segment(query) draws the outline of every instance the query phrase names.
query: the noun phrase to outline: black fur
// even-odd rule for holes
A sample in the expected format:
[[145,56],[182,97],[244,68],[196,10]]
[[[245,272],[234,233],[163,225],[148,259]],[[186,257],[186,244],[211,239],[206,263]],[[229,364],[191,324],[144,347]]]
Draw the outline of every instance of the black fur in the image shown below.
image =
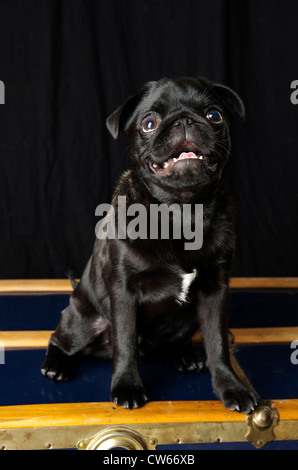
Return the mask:
[[[114,239],[96,240],[93,253],[56,330],[51,338],[42,371],[45,376],[55,380],[69,379],[75,353],[96,347],[99,352],[113,359],[114,373],[112,379],[111,398],[117,404],[129,409],[142,406],[148,399],[139,371],[140,350],[150,355],[161,346],[171,354],[180,370],[201,370],[204,366],[204,360],[197,356],[192,347],[191,339],[198,327],[202,336],[215,394],[230,409],[248,413],[256,407],[258,397],[244,386],[234,373],[230,364],[228,345],[229,278],[234,248],[234,208],[227,182],[225,168],[230,153],[229,121],[234,115],[244,119],[244,107],[239,97],[227,87],[211,83],[205,79],[182,78],[148,82],[138,94],[130,98],[107,119],[107,126],[115,139],[122,130],[127,133],[131,142],[130,169],[122,175],[114,193],[112,204],[118,217],[118,196],[126,196],[127,205],[141,203],[149,209],[150,204],[191,204],[193,221],[195,204],[203,204],[204,217],[203,246],[197,250],[185,250],[185,239]],[[175,163],[168,174],[162,168],[162,163],[172,156],[191,151],[204,156],[205,160],[190,159]],[[150,115],[158,119],[158,127],[149,133],[142,130],[143,119]],[[209,109],[219,110],[223,118],[219,123],[206,118]],[[190,280],[185,296],[181,295],[183,276],[188,273]]]

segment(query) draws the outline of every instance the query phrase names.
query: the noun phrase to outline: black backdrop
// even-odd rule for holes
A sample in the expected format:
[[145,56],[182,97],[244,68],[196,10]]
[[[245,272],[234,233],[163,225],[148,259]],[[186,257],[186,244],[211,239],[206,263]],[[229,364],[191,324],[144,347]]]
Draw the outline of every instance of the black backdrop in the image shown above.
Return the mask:
[[96,219],[94,214],[97,204],[108,202],[118,176],[126,167],[128,151],[125,135],[115,143],[105,128],[105,119],[127,96],[137,90],[143,82],[167,76],[202,75],[232,87],[241,95],[246,105],[248,119],[243,123],[235,123],[233,130],[233,150],[232,179],[238,207],[237,227],[238,241],[234,275],[243,276],[298,276],[298,232],[298,107],[291,103],[291,82],[298,78],[298,3],[293,0],[56,0],[0,0],[0,79],[5,83],[5,104],[0,107],[0,278],[27,278],[64,277],[69,268],[79,277],[92,250]]

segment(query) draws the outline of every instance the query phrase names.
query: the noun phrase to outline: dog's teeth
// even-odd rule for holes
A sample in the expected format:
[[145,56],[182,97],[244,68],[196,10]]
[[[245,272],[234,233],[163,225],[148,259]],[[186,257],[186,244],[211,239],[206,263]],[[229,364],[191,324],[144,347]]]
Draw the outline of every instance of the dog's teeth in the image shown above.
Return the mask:
[[163,168],[167,168],[169,164],[168,162],[164,162],[163,164]]
[[209,169],[213,172],[215,172],[217,169],[218,164],[216,163],[212,165],[208,165]]
[[176,162],[178,161],[178,158],[173,158],[173,161]]
[[200,155],[199,158],[201,160],[205,159],[204,158],[203,155]]
[[155,163],[152,164],[153,168],[157,168],[157,164]]

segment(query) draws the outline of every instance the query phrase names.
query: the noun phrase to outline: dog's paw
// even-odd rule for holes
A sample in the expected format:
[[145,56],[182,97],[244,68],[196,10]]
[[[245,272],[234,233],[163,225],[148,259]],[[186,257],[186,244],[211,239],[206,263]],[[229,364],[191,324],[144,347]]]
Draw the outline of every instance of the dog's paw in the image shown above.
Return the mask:
[[174,358],[176,368],[180,371],[185,372],[200,372],[205,369],[205,361],[202,355],[190,344],[179,351],[175,353]]
[[237,388],[232,388],[225,391],[222,395],[222,402],[226,408],[232,411],[237,411],[241,413],[248,414],[255,410],[258,405],[258,398],[256,394],[248,389],[244,387]]
[[121,384],[112,388],[111,395],[111,400],[117,405],[122,407],[126,409],[131,409],[138,408],[144,406],[149,399],[146,391],[143,386],[121,385]]
[[59,382],[63,382],[71,379],[74,375],[72,366],[72,362],[69,356],[65,354],[58,348],[56,346],[50,345],[44,362],[41,367],[41,372],[43,375],[51,380]]

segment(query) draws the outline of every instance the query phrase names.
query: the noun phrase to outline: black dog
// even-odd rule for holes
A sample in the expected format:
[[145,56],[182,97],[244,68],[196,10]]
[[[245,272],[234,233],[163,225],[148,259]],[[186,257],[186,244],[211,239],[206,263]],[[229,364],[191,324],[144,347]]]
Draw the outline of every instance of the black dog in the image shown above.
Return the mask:
[[[53,380],[69,379],[73,355],[92,346],[113,358],[114,372],[112,379],[111,398],[115,403],[125,408],[141,407],[148,399],[139,371],[140,350],[150,354],[160,346],[173,356],[179,369],[200,371],[204,366],[203,359],[197,356],[190,340],[199,327],[207,357],[207,365],[211,373],[214,392],[227,408],[249,414],[257,405],[258,397],[243,384],[235,374],[230,364],[228,344],[229,276],[234,249],[233,204],[228,187],[225,166],[229,157],[230,141],[228,126],[233,115],[244,119],[244,107],[239,97],[227,87],[212,83],[204,79],[180,78],[147,83],[139,93],[131,97],[108,118],[107,127],[116,140],[120,131],[126,131],[131,141],[130,168],[120,179],[113,197],[112,209],[105,219],[106,228],[113,212],[115,216],[115,237],[105,237],[96,240],[93,254],[50,341],[41,373]],[[119,196],[125,196],[127,207],[140,202],[150,213],[151,204],[190,208],[189,217],[182,220],[194,234],[196,204],[203,204],[203,243],[200,249],[185,249],[186,236],[174,237],[171,231],[179,218],[179,210],[170,213],[170,238],[119,236],[119,227],[123,227],[123,215],[119,209]],[[126,220],[126,227],[132,220],[131,214]]]

